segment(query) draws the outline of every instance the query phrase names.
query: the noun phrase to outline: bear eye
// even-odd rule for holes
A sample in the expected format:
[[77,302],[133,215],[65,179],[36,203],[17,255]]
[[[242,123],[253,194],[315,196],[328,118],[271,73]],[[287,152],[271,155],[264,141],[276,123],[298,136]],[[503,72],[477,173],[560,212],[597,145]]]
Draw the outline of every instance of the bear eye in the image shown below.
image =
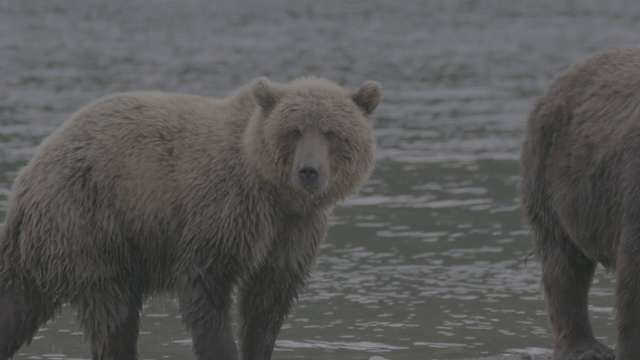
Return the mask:
[[328,140],[332,141],[336,139],[337,138],[337,134],[333,131],[326,131],[324,134],[325,138]]
[[294,129],[289,132],[289,137],[294,140],[295,140],[299,139],[302,135],[301,131],[297,129]]

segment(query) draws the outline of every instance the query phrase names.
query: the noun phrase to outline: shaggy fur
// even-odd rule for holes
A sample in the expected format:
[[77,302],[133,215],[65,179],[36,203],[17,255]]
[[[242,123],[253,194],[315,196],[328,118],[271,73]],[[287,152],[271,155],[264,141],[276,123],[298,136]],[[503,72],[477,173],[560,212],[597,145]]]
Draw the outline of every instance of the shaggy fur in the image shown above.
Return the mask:
[[588,317],[588,292],[597,262],[614,272],[617,278],[616,290],[617,342],[616,358],[620,360],[640,359],[640,49],[612,49],[600,53],[572,67],[555,79],[547,92],[537,102],[530,113],[527,136],[522,153],[522,182],[521,193],[526,216],[533,230],[536,252],[542,266],[542,282],[549,315],[556,337],[554,359],[613,359],[613,351],[594,339]]
[[[128,93],[106,97],[80,110],[42,143],[34,157],[16,178],[9,201],[6,222],[0,233],[0,360],[9,359],[65,303],[72,304],[91,344],[94,359],[135,360],[140,308],[147,295],[170,291],[178,296],[183,321],[192,333],[194,351],[199,359],[269,359],[283,321],[308,276],[318,249],[325,236],[332,207],[365,183],[373,168],[374,137],[367,117],[381,101],[380,84],[368,80],[353,94],[324,79],[302,78],[282,86],[261,78],[224,100],[165,93]],[[238,286],[240,352],[236,348],[231,323],[232,289]]]

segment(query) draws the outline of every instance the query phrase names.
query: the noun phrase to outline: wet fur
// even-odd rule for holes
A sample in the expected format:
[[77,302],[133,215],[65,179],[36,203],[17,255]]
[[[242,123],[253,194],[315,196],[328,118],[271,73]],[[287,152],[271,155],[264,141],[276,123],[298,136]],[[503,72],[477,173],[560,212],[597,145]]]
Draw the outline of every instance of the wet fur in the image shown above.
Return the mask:
[[522,153],[522,177],[521,194],[526,217],[532,229],[535,242],[535,252],[542,265],[542,281],[548,312],[556,337],[554,360],[613,358],[613,352],[594,339],[588,317],[588,292],[597,262],[614,272],[617,279],[616,291],[617,343],[616,358],[620,360],[640,359],[640,205],[640,49],[609,49],[573,66],[556,78],[543,96],[538,99],[529,116],[527,134]]
[[[263,77],[224,100],[185,95],[160,93],[131,93],[109,96],[83,108],[43,142],[32,159],[15,180],[9,200],[6,221],[0,233],[0,360],[9,359],[65,302],[74,305],[91,346],[94,359],[136,359],[139,315],[144,299],[153,293],[170,292],[178,296],[183,321],[192,333],[194,351],[199,359],[269,359],[280,327],[308,277],[317,251],[327,232],[329,216],[335,204],[358,189],[372,173],[374,140],[368,116],[380,100],[380,84],[369,81],[353,94],[321,78],[301,78],[289,84],[274,84]],[[314,146],[327,150],[321,164],[328,173],[325,186],[313,193],[299,186],[291,177],[297,147],[305,146],[305,137],[315,137]],[[236,347],[231,327],[232,290],[238,286],[240,352]],[[336,141],[319,137],[330,127],[340,136]],[[287,134],[295,126],[303,135],[295,140]],[[304,154],[314,154],[313,147]]]

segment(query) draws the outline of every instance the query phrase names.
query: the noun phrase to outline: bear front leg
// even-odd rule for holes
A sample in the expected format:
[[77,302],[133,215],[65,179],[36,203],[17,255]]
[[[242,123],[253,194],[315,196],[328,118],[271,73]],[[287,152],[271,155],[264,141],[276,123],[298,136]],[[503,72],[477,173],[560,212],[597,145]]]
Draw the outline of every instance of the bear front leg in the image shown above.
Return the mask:
[[309,271],[310,264],[304,262],[295,264],[279,261],[277,257],[268,256],[269,260],[266,261],[243,282],[239,292],[239,301],[241,350],[242,360],[267,360],[271,358],[276,339],[279,333],[284,320],[290,311],[299,291],[303,287]]
[[621,360],[640,359],[640,229],[634,224],[625,228],[621,237],[617,255],[616,270],[616,297],[617,303],[616,310],[618,339],[616,351],[616,359]]
[[542,283],[545,295],[547,310],[556,337],[554,349],[554,360],[577,360],[614,359],[613,351],[600,343],[594,338],[588,315],[588,295],[596,263],[585,256],[568,237],[562,230],[550,228],[548,224],[543,227],[533,227],[534,236],[538,254],[542,267]]
[[77,307],[77,315],[84,328],[86,335],[90,342],[93,356],[93,360],[137,360],[137,343],[139,332],[140,311],[142,307],[143,296],[140,288],[134,285],[134,281],[130,284],[120,284],[107,280],[108,285],[98,285],[87,290],[71,302]]
[[234,283],[231,279],[222,277],[211,278],[200,275],[196,275],[184,281],[178,294],[182,319],[191,332],[193,340],[193,350],[199,360],[239,360],[238,351],[233,336],[230,309],[232,303],[231,294]]

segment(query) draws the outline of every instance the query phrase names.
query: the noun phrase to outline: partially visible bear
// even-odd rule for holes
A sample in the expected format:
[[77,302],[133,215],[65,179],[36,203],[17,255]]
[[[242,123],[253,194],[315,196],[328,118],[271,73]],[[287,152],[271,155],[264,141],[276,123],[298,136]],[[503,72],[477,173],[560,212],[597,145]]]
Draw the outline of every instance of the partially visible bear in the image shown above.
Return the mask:
[[[336,203],[360,188],[373,170],[375,141],[368,117],[381,101],[381,86],[370,80],[352,93],[326,80],[314,77],[297,79],[283,86],[261,77],[226,100],[165,93],[129,93],[106,97],[80,110],[42,143],[34,157],[15,179],[0,240],[0,359],[7,360],[65,303],[72,304],[91,344],[94,359],[136,360],[139,312],[146,296],[167,291],[177,294],[183,321],[192,333],[194,351],[198,359],[269,359],[283,321],[309,275],[316,253],[327,232],[329,216]],[[236,349],[231,322],[232,289],[238,284],[240,351]]]
[[549,316],[556,336],[554,360],[583,359],[614,359],[614,351],[599,343],[593,335],[588,317],[588,293],[596,265],[599,263],[616,274],[616,290],[617,344],[615,355],[618,360],[640,360],[640,49],[611,49],[599,53],[572,67],[556,78],[546,93],[537,101],[529,116],[527,135],[522,154],[522,177],[521,194],[527,219],[531,226],[535,242],[535,251],[542,265],[542,280]]

